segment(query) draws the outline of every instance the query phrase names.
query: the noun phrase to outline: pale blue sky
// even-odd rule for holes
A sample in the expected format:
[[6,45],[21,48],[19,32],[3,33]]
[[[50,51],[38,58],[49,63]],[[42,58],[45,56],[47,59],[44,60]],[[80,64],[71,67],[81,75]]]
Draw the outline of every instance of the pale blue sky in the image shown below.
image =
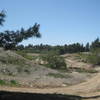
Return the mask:
[[16,30],[22,28],[20,27],[24,27],[25,29],[33,25],[34,25],[35,22],[39,23],[41,26],[40,31],[42,35],[42,38],[40,39],[32,38],[22,42],[22,43],[26,45],[30,43],[33,44],[41,44],[39,43],[55,45],[60,44],[67,44],[77,42],[83,43],[90,42],[95,39],[95,38],[100,37],[100,0],[0,0],[0,10],[4,9],[7,13],[6,22],[4,23],[4,27],[0,27],[0,31],[3,31],[8,29],[11,30]]

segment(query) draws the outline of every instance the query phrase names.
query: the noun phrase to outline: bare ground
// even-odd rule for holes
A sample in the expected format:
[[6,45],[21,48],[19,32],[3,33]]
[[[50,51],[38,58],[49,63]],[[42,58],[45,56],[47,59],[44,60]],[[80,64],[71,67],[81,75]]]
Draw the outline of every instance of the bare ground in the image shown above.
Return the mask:
[[[18,78],[20,76],[16,77],[9,77],[1,76],[0,74],[0,77],[6,79],[7,77],[7,79],[11,78],[9,79],[15,79],[13,78],[17,79],[22,82],[22,78],[24,83],[25,81],[26,83],[31,80],[34,75],[37,76],[41,77],[40,78],[35,78],[35,81],[32,81],[33,84],[37,81],[36,85],[41,85],[41,83],[43,83],[40,89],[39,87],[37,88],[33,86],[31,87],[25,86],[27,87],[14,87],[4,86],[0,86],[0,90],[7,91],[19,92],[36,93],[53,93],[68,94],[77,95],[87,97],[89,97],[84,99],[84,100],[88,99],[89,100],[100,100],[100,73],[99,73],[92,75],[92,78],[88,77],[88,75],[84,74],[80,74],[76,72],[72,73],[71,74],[72,78],[68,78],[67,81],[68,82],[72,83],[76,81],[80,81],[76,84],[75,83],[71,86],[66,86],[65,83],[63,87],[44,87],[43,84],[46,83],[50,83],[49,86],[54,81],[54,83],[61,82],[62,80],[58,78],[58,79],[51,78],[51,83],[50,82],[50,76],[49,79],[44,76],[47,75],[47,74],[52,72],[57,73],[56,71],[48,69],[48,71],[44,67],[41,71],[40,67],[34,71],[38,71],[34,74],[34,73],[29,77],[31,78],[27,77],[23,76],[25,75],[21,75],[24,77]],[[69,67],[72,66],[70,67],[75,67],[86,68],[86,69],[91,67],[91,65],[81,62],[79,62],[79,61],[75,59],[70,57],[70,55],[67,55],[66,61],[69,65]],[[62,83],[64,82],[60,83],[60,86],[64,84]],[[85,79],[84,80],[84,81],[81,80]],[[31,84],[30,82],[29,85]],[[38,73],[40,74],[37,74]],[[43,78],[44,77],[44,80]],[[39,79],[39,82],[38,80]]]

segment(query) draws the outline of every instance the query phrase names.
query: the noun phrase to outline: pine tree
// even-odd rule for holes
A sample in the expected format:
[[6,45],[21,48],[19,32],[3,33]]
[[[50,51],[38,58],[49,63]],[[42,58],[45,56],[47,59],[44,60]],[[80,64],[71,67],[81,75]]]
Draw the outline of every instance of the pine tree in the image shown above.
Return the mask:
[[97,39],[93,41],[91,45],[91,49],[93,49],[100,48],[100,41],[98,37]]
[[6,20],[4,19],[6,15],[5,15],[4,11],[1,11],[0,14],[0,25],[3,25],[3,22]]
[[[7,30],[3,32],[0,32],[0,47],[2,47],[6,49],[11,49],[15,48],[18,44],[24,40],[27,40],[28,38],[35,37],[40,38],[41,36],[40,32],[39,31],[40,25],[36,23],[34,23],[36,24],[26,30],[25,31],[23,27],[21,30],[13,31],[11,31]],[[6,15],[5,14],[3,10],[0,14],[0,25],[3,25],[3,23],[5,20],[4,19]]]
[[90,50],[90,46],[88,42],[85,47],[85,51],[88,52]]

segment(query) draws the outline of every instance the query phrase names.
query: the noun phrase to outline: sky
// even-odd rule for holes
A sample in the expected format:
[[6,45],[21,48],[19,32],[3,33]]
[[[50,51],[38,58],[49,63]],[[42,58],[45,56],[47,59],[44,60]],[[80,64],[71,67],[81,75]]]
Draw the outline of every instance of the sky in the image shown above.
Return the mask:
[[7,11],[6,12],[6,22],[5,22],[3,27],[0,27],[0,31],[9,30],[20,30],[22,27],[26,29],[34,25],[35,21],[36,22],[40,24],[40,33],[42,34],[42,38],[31,38],[22,42],[22,44],[26,45],[31,44],[35,45],[43,43],[44,44],[54,45],[58,45],[71,44],[77,42],[85,44],[92,41],[98,37],[100,37],[100,0],[0,0],[0,11],[3,10]]

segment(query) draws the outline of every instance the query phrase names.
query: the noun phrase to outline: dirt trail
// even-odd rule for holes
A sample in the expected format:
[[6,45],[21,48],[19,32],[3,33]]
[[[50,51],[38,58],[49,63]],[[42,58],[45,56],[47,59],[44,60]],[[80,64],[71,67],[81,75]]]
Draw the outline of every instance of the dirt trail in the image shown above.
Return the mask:
[[[33,88],[24,88],[10,87],[2,87],[4,86],[0,87],[0,90],[12,91],[19,92],[26,92],[31,93],[29,92],[34,93],[54,93],[67,94],[71,94],[83,96],[87,97],[91,96],[89,97],[94,96],[100,96],[100,73],[98,74],[94,77],[86,82],[73,86],[67,87],[52,88],[43,88],[39,89]],[[100,98],[98,98],[90,99],[92,98],[88,99],[89,100],[100,100]]]
[[[65,94],[69,94],[81,96],[87,98],[85,97],[89,97],[88,100],[100,100],[100,92],[96,92],[84,93],[87,91],[81,92],[83,93],[79,92],[81,93],[76,93],[77,89],[75,92],[72,88],[68,89],[70,88],[51,88],[47,89],[49,88],[44,89],[40,89],[28,88],[24,88],[10,87],[0,87],[0,90],[7,91],[19,92],[28,93],[44,93],[42,94],[48,93],[53,94],[51,93]],[[83,99],[86,100],[88,99]]]
[[81,61],[80,62],[78,58],[75,57],[78,55],[74,54],[67,54],[65,55],[61,55],[66,58],[65,59],[65,60],[67,64],[67,67],[80,68],[90,69],[92,65],[90,64],[85,63]]

